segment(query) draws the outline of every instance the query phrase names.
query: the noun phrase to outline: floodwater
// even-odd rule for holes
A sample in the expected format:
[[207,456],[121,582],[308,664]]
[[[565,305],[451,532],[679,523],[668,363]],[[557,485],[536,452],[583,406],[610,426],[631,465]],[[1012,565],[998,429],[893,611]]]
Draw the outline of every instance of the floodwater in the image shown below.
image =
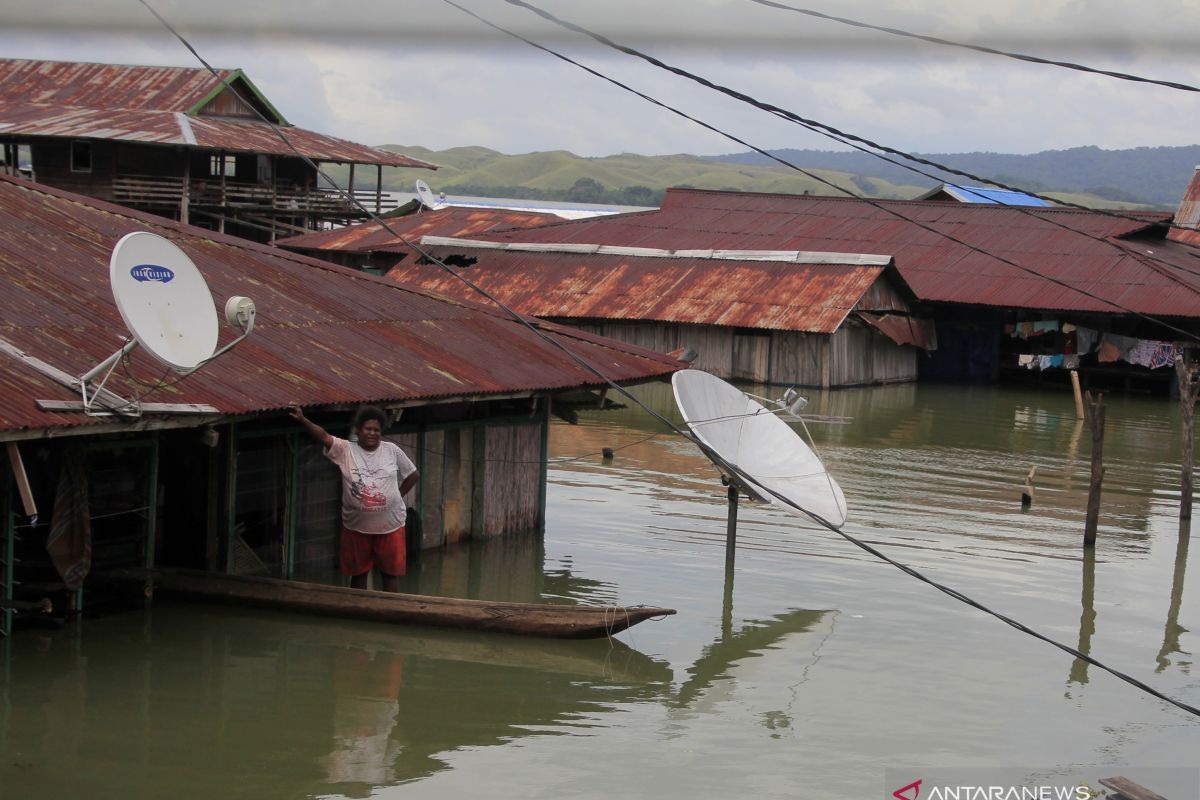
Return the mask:
[[[0,798],[243,798],[650,797],[891,798],[885,768],[919,776],[922,769],[1005,767],[1033,777],[1071,776],[1099,789],[1098,778],[1123,774],[1174,800],[1196,797],[1200,720],[922,583],[831,533],[770,507],[742,502],[732,582],[725,567],[726,502],[716,471],[691,444],[662,430],[644,411],[581,412],[579,425],[553,427],[545,541],[511,539],[495,559],[461,558],[456,551],[424,559],[408,587],[420,590],[431,573],[466,594],[674,607],[678,615],[641,624],[608,641],[546,642],[329,620],[203,605],[170,605],[90,619],[61,631],[20,631],[3,654],[0,706]],[[1106,472],[1096,558],[1084,559],[1081,545],[1090,463],[1090,432],[1078,425],[1069,393],[991,388],[899,386],[810,394],[811,433],[851,504],[847,532],[981,602],[1191,705],[1200,705],[1200,678],[1195,663],[1200,621],[1198,558],[1178,531],[1179,422],[1177,404],[1161,399],[1107,397]],[[1035,503],[1022,512],[1020,486],[1035,465]],[[665,412],[669,393],[658,385],[643,394]],[[604,446],[617,449],[610,464],[598,455]]]

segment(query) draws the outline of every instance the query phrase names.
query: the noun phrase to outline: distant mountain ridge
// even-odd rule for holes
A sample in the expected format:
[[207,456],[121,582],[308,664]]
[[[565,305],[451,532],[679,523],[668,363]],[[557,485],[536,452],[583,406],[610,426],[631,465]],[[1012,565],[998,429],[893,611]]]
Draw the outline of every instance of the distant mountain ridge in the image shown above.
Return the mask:
[[[1200,160],[1200,145],[1174,147],[1148,147],[1119,150],[1106,150],[1093,146],[1047,151],[1026,155],[983,152],[951,154],[913,154],[950,167],[1039,193],[1050,191],[1092,194],[1112,200],[1170,208],[1177,206]],[[832,151],[784,149],[770,152],[795,164],[853,173],[872,178],[931,187],[935,182],[865,153]],[[761,154],[749,152],[710,157],[719,162],[752,165],[774,163]],[[940,176],[946,182],[971,185],[971,180],[948,174]],[[920,167],[924,171],[938,174],[929,168]]]
[[[839,195],[838,186],[862,197],[912,199],[936,183],[863,154],[808,150],[778,150],[782,157],[832,185],[750,153],[711,157],[688,155],[649,156],[624,154],[595,158],[581,157],[562,150],[509,155],[482,147],[460,147],[437,151],[418,146],[382,145],[386,149],[439,165],[437,172],[400,169],[384,171],[386,189],[410,192],[417,177],[427,181],[434,190],[451,194],[650,206],[658,205],[668,187],[792,194]],[[1152,169],[1144,158],[1141,180],[1133,180],[1137,168],[1119,168],[1121,155],[1143,151],[1103,151],[1095,147],[1026,156],[995,154],[937,155],[932,159],[1026,189],[1090,207],[1174,207],[1190,179],[1193,163],[1200,163],[1200,146],[1188,148],[1146,148],[1156,161]],[[328,170],[338,183],[346,182],[346,168]],[[374,188],[374,175],[364,173],[359,188]],[[1164,150],[1183,151],[1165,158]],[[1086,177],[1080,178],[1073,170],[1086,170]],[[1178,165],[1186,161],[1190,166],[1181,171]]]

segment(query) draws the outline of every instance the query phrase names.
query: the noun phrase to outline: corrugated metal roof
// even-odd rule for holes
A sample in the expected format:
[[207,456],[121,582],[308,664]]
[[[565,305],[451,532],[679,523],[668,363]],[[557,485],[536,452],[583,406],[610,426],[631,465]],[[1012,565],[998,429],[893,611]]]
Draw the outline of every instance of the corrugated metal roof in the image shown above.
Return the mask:
[[[565,252],[535,252],[442,245],[427,248],[441,259],[456,253],[478,259],[462,272],[472,281],[521,313],[542,317],[619,320],[644,320],[832,334],[863,298],[884,272],[885,266],[801,263],[785,261],[734,260]],[[456,297],[466,297],[470,289],[435,265],[406,262],[391,269],[388,278]],[[898,310],[894,291],[879,305],[868,302],[875,310]]]
[[475,235],[487,231],[526,227],[544,224],[561,219],[554,214],[504,210],[450,207],[439,210],[418,212],[401,217],[390,217],[385,220],[395,235],[374,221],[277,240],[276,245],[296,250],[315,250],[357,252],[386,252],[405,253],[410,251],[403,241],[418,242],[423,236],[432,235],[459,237]]
[[237,152],[253,152],[288,156],[296,153],[280,139],[280,132],[299,153],[313,160],[375,164],[400,167],[437,168],[427,162],[288,125],[275,129],[261,121],[211,117],[190,113],[196,105],[223,89],[221,82],[237,78],[256,96],[258,91],[238,70],[218,70],[219,78],[202,69],[0,59],[0,136],[63,137],[171,144]]
[[[1007,208],[1002,206],[877,200],[874,205],[848,198],[670,189],[660,210],[560,223],[511,233],[486,233],[479,238],[529,242],[567,242],[664,248],[785,249],[818,251],[883,253],[895,257],[896,268],[920,300],[1034,309],[1121,313],[1113,303],[1143,314],[1200,318],[1200,264],[1188,248],[1165,239],[1155,225],[1171,218],[1167,212],[1124,212],[1127,218],[1070,209]],[[1111,301],[1097,300],[1054,282],[1051,277]],[[1040,274],[1005,264],[998,256]],[[1146,258],[1149,251],[1166,266]],[[951,241],[940,233],[949,234],[966,244]]]
[[207,69],[18,59],[0,59],[0,95],[7,104],[88,107],[98,109],[157,110],[187,112],[227,81],[233,80],[238,74],[236,70],[218,69],[216,78]]
[[[146,398],[149,402],[208,403],[229,415],[281,408],[291,402],[320,405],[384,402],[539,391],[602,384],[599,379],[502,312],[479,305],[436,298],[412,288],[263,245],[202,230],[12,178],[0,177],[0,277],[6,290],[0,295],[0,339],[71,374],[80,374],[119,348],[125,329],[108,288],[108,258],[114,243],[126,233],[141,229],[168,237],[188,254],[205,277],[219,309],[232,294],[252,297],[258,306],[257,323],[252,337],[202,370]],[[95,418],[37,410],[34,400],[79,398],[10,356],[0,355],[0,430],[95,424]],[[683,365],[660,354],[547,323],[538,323],[552,338],[617,381],[637,381],[667,374]],[[139,348],[131,356],[131,374],[144,381],[158,381],[165,369]],[[108,387],[127,398],[142,390],[118,369]],[[232,339],[232,330],[222,331],[221,343]]]

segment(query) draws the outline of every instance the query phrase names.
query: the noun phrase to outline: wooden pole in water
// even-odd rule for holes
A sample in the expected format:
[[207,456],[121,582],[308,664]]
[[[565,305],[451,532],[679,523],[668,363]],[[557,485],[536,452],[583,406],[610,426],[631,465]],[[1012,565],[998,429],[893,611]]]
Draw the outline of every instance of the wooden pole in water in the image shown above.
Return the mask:
[[1195,372],[1189,368],[1182,357],[1177,356],[1175,362],[1176,373],[1178,381],[1180,405],[1183,431],[1182,448],[1180,520],[1189,520],[1191,516],[1193,493],[1194,439],[1194,413],[1198,388]]
[[1085,525],[1084,548],[1091,548],[1095,547],[1101,492],[1101,487],[1104,473],[1103,458],[1103,442],[1105,419],[1105,411],[1102,394],[1098,394],[1093,398],[1092,393],[1087,391],[1087,401],[1092,434],[1092,447],[1091,476]]
[[724,640],[729,640],[732,635],[732,610],[735,556],[736,548],[736,532],[738,501],[738,491],[736,486],[731,480],[727,487],[727,528],[726,551],[722,616],[722,635]]
[[1077,370],[1071,370],[1070,373],[1075,403],[1076,414],[1078,419],[1085,419],[1085,413],[1080,381]]
[[732,568],[736,546],[736,535],[738,504],[738,491],[736,485],[730,482],[727,488],[727,499],[728,503],[727,522],[726,557],[726,568]]

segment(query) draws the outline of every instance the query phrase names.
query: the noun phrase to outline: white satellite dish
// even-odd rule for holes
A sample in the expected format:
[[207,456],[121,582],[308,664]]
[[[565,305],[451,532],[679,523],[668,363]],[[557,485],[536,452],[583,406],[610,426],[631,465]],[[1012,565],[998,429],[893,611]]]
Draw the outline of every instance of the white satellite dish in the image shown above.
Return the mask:
[[[242,330],[241,335],[214,353],[218,339],[218,322],[213,300],[203,276],[185,253],[165,238],[146,232],[132,232],[119,240],[110,257],[109,272],[115,303],[132,337],[116,352],[76,379],[47,365],[47,374],[81,392],[82,402],[37,401],[41,408],[58,411],[81,410],[90,415],[111,414],[136,417],[146,408],[157,413],[218,413],[213,406],[175,403],[142,403],[139,398],[129,401],[103,388],[119,361],[139,344],[155,358],[181,374],[191,373],[236,346],[250,334],[257,316],[253,300],[235,295],[227,300],[225,312],[227,323]],[[103,374],[98,384],[92,383]]]
[[418,179],[415,183],[417,195],[422,204],[427,208],[432,209],[441,204],[440,200],[436,198],[431,188],[424,180]]
[[128,329],[138,343],[160,361],[178,371],[192,371],[212,356],[218,340],[218,319],[211,295],[203,277],[187,255],[170,241],[149,232],[135,232],[126,235],[115,246],[110,259],[110,280],[115,302]]
[[675,399],[687,425],[696,439],[738,470],[737,478],[747,483],[746,488],[768,501],[793,513],[802,514],[781,497],[839,529],[847,519],[847,504],[842,490],[816,455],[792,428],[761,404],[730,384],[703,371],[688,369],[676,373],[671,377]]

